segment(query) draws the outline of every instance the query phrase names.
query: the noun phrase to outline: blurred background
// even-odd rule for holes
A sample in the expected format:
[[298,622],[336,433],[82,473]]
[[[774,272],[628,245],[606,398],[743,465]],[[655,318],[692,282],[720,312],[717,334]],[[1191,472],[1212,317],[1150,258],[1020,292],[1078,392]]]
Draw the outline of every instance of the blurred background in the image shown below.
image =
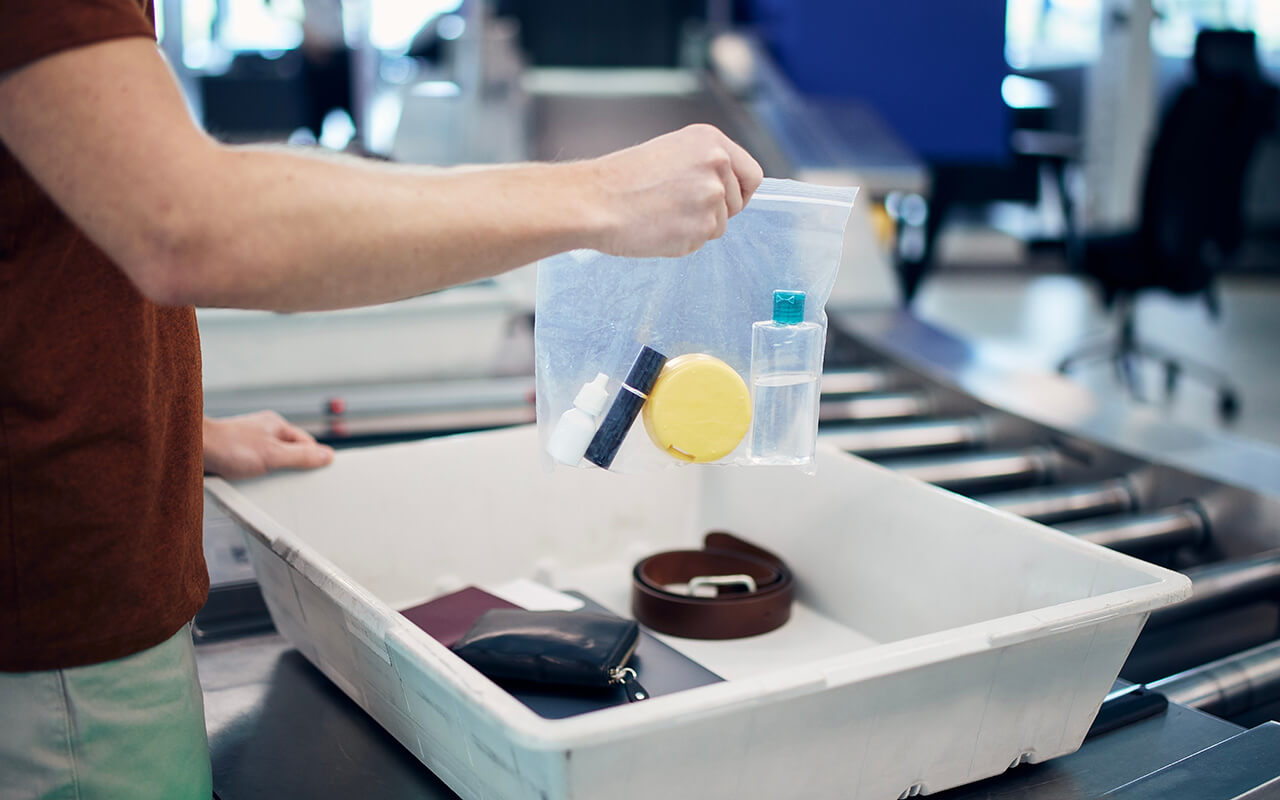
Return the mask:
[[[696,122],[714,123],[753,153],[770,176],[861,187],[846,233],[841,270],[831,301],[818,439],[975,500],[1188,574],[1194,600],[1152,616],[1120,676],[1160,689],[1172,711],[1037,771],[1022,767],[961,797],[1091,797],[1280,716],[1280,207],[1280,0],[273,0],[157,0],[164,48],[202,125],[226,142],[280,141],[410,163],[445,165],[590,158]],[[272,408],[337,447],[399,441],[534,422],[534,266],[498,278],[373,308],[307,315],[201,308],[206,411],[214,416]],[[337,692],[307,694],[306,670],[279,660],[284,640],[240,640],[200,651],[219,797],[452,796],[371,791],[376,771],[417,787],[426,773]],[[204,534],[214,589],[195,626],[203,641],[271,628],[236,525],[208,502]],[[1246,754],[1175,769],[1206,780],[1256,766],[1255,785],[1275,786],[1275,759]],[[1143,797],[1244,797],[1158,785]],[[305,719],[285,737],[253,736],[285,719]],[[916,592],[919,576],[903,575],[904,592]]]
[[[832,308],[898,307],[950,331],[1003,364],[1064,372],[1115,405],[1154,405],[1170,418],[1280,444],[1280,378],[1270,348],[1280,330],[1280,135],[1275,124],[1274,86],[1280,78],[1280,0],[683,0],[156,0],[162,44],[202,125],[224,141],[289,141],[407,162],[445,165],[591,157],[697,121],[713,122],[754,152],[769,175],[862,186]],[[527,272],[383,308],[320,316],[202,310],[210,412],[235,411],[266,400],[319,432],[339,438],[362,431],[356,387],[384,399],[362,406],[374,417],[427,401],[387,399],[414,383],[530,374],[528,325],[534,279]],[[334,408],[347,415],[334,430]]]

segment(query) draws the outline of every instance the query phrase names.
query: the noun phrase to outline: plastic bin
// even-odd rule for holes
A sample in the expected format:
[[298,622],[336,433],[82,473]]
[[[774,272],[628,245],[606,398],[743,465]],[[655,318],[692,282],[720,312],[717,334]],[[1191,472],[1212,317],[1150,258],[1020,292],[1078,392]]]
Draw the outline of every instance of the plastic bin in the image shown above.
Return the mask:
[[[532,427],[340,453],[333,465],[319,472],[280,475],[235,485],[211,478],[207,490],[247,529],[250,554],[276,625],[300,651],[464,798],[589,799],[790,797],[885,800],[945,789],[1000,773],[1018,762],[1046,760],[1076,750],[1150,612],[1190,594],[1186,577],[977,504],[831,449],[820,451],[816,478],[783,469],[690,468],[635,476],[541,468]],[[798,603],[790,623],[764,636],[724,643],[665,638],[727,681],[559,721],[538,717],[394,611],[470,583],[497,583],[523,577],[582,592],[625,615],[633,560],[664,548],[697,546],[709,528],[733,531],[782,555],[796,572]]]

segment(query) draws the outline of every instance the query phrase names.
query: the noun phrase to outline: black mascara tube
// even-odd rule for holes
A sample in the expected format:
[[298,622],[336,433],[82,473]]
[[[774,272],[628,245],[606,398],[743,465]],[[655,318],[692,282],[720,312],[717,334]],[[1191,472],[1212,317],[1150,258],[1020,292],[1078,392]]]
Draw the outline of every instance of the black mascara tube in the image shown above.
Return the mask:
[[642,346],[623,384],[586,450],[585,457],[588,461],[604,469],[610,467],[621,445],[639,413],[667,360],[666,356],[647,346]]

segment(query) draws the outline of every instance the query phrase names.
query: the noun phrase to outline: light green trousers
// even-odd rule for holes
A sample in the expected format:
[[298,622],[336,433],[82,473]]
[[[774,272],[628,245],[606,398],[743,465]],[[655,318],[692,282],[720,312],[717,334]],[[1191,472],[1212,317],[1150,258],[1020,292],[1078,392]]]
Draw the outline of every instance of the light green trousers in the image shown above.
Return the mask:
[[27,673],[0,673],[0,800],[210,800],[211,777],[201,689],[196,670],[189,624],[163,644],[118,660],[69,669]]

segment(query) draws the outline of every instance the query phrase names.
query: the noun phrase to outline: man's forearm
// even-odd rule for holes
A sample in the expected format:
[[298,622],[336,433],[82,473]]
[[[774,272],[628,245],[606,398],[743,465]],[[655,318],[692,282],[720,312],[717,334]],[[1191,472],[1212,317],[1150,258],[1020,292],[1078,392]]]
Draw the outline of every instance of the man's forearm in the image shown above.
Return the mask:
[[[409,296],[492,275],[566,249],[597,246],[608,221],[591,196],[592,165],[585,163],[553,165],[531,164],[480,170],[426,170],[284,152],[279,149],[221,148],[208,160],[206,181],[192,175],[197,191],[188,198],[187,218],[170,229],[178,233],[155,254],[173,280],[159,294],[168,303],[295,310],[353,306]],[[200,214],[201,208],[220,209],[216,214]]]

